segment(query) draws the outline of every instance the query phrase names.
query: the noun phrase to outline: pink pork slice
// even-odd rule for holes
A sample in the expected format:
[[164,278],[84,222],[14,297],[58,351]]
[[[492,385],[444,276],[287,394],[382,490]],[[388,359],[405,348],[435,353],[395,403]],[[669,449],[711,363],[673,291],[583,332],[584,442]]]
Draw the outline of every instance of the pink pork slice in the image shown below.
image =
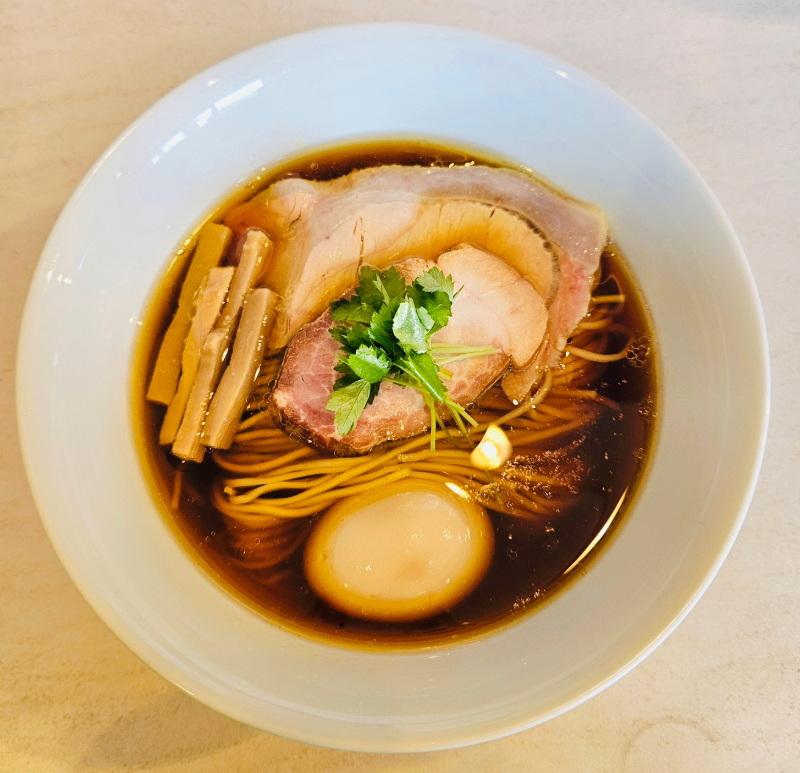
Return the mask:
[[[522,369],[531,362],[543,339],[548,321],[548,312],[542,299],[530,282],[505,262],[490,254],[471,245],[465,244],[443,254],[436,260],[439,268],[453,279],[456,288],[464,287],[455,302],[458,306],[462,295],[468,296],[472,295],[501,321],[506,333],[506,339],[501,348],[509,354],[513,369]],[[462,329],[448,327],[436,334],[435,341],[453,343],[450,339],[451,335],[462,335]],[[483,324],[484,314],[477,312],[472,315],[478,325]]]
[[[334,325],[327,310],[316,320],[299,331],[289,345],[271,401],[271,411],[292,436],[310,441],[319,448],[343,455],[366,453],[379,443],[414,436],[430,428],[430,414],[419,392],[384,382],[373,403],[365,409],[352,432],[343,437],[336,431],[333,412],[325,408],[339,374],[334,371],[340,348],[328,331]],[[527,347],[536,350],[543,335],[547,317],[543,302],[530,285],[498,258],[471,246],[462,246],[440,257],[440,264],[461,289],[453,304],[453,314],[448,325],[433,337],[433,342],[442,344],[496,347],[501,353],[448,363],[443,366],[453,374],[445,383],[451,398],[464,407],[473,402],[505,372],[516,350],[514,343],[522,333],[533,340]],[[396,266],[410,282],[434,263],[418,258],[409,258]]]
[[[382,269],[411,254],[431,259],[465,241],[499,256],[532,283],[549,310],[548,343],[536,358],[533,369],[559,351],[588,308],[591,284],[607,239],[607,222],[602,210],[559,193],[527,174],[512,169],[477,166],[446,168],[390,165],[359,170],[331,181],[317,182],[295,178],[279,181],[247,203],[233,210],[225,222],[237,232],[249,226],[263,227],[276,241],[275,253],[266,283],[284,298],[270,344],[273,349],[283,347],[301,326],[316,318],[335,299],[353,285],[362,262]],[[523,385],[535,377],[528,373],[522,380]]]

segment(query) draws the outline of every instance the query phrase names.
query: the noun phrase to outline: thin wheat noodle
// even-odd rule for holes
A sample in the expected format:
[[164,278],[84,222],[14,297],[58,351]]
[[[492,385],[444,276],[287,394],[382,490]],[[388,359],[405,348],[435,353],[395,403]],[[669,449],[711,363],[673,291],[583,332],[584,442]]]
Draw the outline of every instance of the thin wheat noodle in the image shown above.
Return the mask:
[[237,429],[237,435],[246,429],[250,428],[268,420],[271,422],[273,421],[271,414],[265,410],[254,414],[246,419],[242,420]]
[[[538,388],[530,397],[513,407],[499,389],[493,387],[470,413],[478,423],[464,439],[451,424],[436,427],[431,433],[400,441],[389,442],[367,456],[339,458],[322,456],[312,447],[283,433],[267,409],[269,391],[281,367],[279,355],[265,360],[247,407],[256,412],[242,420],[234,438],[234,447],[226,452],[215,452],[212,457],[222,474],[213,485],[212,500],[231,528],[231,539],[242,557],[235,560],[251,569],[275,570],[270,578],[283,574],[279,568],[304,541],[314,516],[340,499],[364,493],[404,478],[451,483],[485,506],[524,520],[539,521],[558,512],[573,500],[570,477],[562,478],[532,469],[525,463],[489,474],[475,468],[470,461],[471,446],[490,425],[505,427],[517,457],[537,459],[539,444],[581,431],[596,419],[600,405],[616,408],[616,404],[591,389],[580,388],[595,379],[605,363],[625,358],[632,337],[630,331],[614,321],[626,298],[619,293],[595,296],[591,313],[578,325],[559,367],[544,370]],[[622,352],[606,353],[609,342],[616,333],[628,334],[628,342]],[[537,486],[564,493],[546,497],[537,493]],[[431,450],[431,434],[437,440],[436,450]],[[579,399],[583,407],[573,405]]]

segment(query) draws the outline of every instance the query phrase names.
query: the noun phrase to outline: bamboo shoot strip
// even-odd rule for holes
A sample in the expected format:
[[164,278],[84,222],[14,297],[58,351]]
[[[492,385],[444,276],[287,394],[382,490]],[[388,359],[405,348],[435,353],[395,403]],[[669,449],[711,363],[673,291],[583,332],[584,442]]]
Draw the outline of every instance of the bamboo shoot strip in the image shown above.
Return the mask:
[[276,294],[267,288],[258,288],[248,293],[236,335],[230,360],[212,400],[205,425],[202,442],[209,447],[228,449],[231,445],[263,358],[265,338],[270,332],[275,318],[275,310],[278,298]]
[[208,281],[200,296],[196,312],[185,345],[182,358],[182,368],[177,390],[169,406],[163,421],[158,441],[163,445],[173,444],[183,418],[200,361],[202,348],[205,341],[218,319],[235,271],[233,266],[222,268],[212,268],[208,276]]
[[198,457],[198,451],[202,450],[201,438],[203,427],[210,398],[219,377],[219,373],[222,368],[223,356],[228,346],[229,336],[226,330],[214,330],[207,337],[203,347],[196,378],[191,390],[185,413],[172,448],[172,453],[180,458],[195,461]]
[[252,287],[272,249],[272,245],[263,231],[252,229],[247,234],[229,292],[228,300],[218,324],[218,329],[229,328],[232,333],[247,293]]
[[228,298],[215,328],[207,338],[202,353],[196,380],[191,392],[185,413],[172,448],[173,454],[187,460],[195,460],[202,447],[202,435],[207,410],[223,368],[223,360],[227,353],[232,339],[246,293],[250,290],[254,279],[258,276],[271,248],[265,233],[252,229],[248,234],[228,292]]
[[195,251],[181,289],[176,312],[164,336],[147,393],[147,400],[168,405],[175,394],[181,370],[181,361],[185,343],[192,321],[192,310],[199,290],[210,269],[217,266],[223,258],[232,238],[232,231],[224,225],[209,223],[202,228]]

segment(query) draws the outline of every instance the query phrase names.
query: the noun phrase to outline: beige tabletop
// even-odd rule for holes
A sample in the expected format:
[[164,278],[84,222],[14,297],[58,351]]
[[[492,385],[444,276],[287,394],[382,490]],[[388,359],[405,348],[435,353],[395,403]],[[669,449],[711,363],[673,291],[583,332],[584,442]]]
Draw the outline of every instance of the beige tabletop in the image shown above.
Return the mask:
[[[400,771],[665,772],[800,772],[800,452],[800,367],[800,2],[771,0],[410,0],[396,3],[373,0],[132,0],[122,3],[95,0],[0,2],[0,462],[0,771]],[[619,92],[671,136],[710,183],[739,233],[758,284],[769,330],[774,384],[771,428],[764,467],[748,519],[717,580],[681,627],[643,664],[598,697],[552,722],[506,739],[463,750],[406,756],[353,754],[310,747],[253,730],[217,714],[181,693],[132,655],[97,618],[66,576],[43,532],[25,480],[16,437],[13,376],[16,340],[26,291],[39,254],[61,208],[87,169],[123,128],[161,96],[205,67],[255,44],[317,26],[368,20],[413,20],[467,27],[533,45],[589,72]]]

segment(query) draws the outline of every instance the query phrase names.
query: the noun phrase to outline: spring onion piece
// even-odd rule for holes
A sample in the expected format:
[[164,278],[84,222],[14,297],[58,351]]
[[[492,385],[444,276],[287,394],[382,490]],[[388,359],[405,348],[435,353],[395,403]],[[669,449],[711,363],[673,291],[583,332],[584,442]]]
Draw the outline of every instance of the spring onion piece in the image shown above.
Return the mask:
[[513,452],[513,447],[505,431],[495,424],[491,424],[487,429],[482,439],[470,455],[470,461],[475,467],[485,470],[499,469],[510,458]]

